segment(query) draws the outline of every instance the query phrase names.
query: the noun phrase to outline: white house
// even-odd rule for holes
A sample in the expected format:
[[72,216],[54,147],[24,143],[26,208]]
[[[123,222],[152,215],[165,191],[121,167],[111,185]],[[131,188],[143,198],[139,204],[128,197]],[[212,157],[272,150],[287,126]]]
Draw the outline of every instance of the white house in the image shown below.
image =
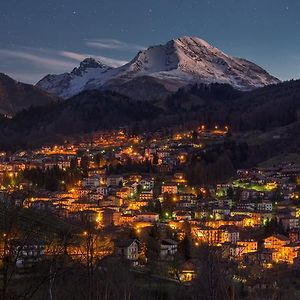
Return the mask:
[[139,244],[138,240],[134,239],[126,239],[128,240],[115,241],[114,243],[115,249],[115,253],[116,255],[128,260],[133,261],[134,261],[138,260],[138,256]]
[[140,222],[147,222],[154,223],[159,221],[159,214],[150,212],[146,212],[144,213],[140,213],[135,216],[135,221]]
[[43,243],[36,241],[28,241],[25,243],[17,241],[13,242],[13,252],[15,256],[16,267],[19,268],[30,268],[36,264],[36,263],[40,262],[45,254],[45,246]]
[[272,202],[268,201],[264,201],[262,202],[257,204],[257,209],[260,211],[272,211],[273,207],[273,206]]
[[178,247],[178,243],[175,241],[171,239],[162,239],[160,245],[160,255],[161,259],[172,259],[173,256],[177,253]]
[[221,226],[220,229],[221,227],[224,231],[223,232],[223,238],[224,242],[230,243],[232,244],[236,244],[239,240],[239,229],[234,226]]
[[107,186],[120,186],[120,185],[122,182],[124,178],[121,176],[115,175],[111,175],[107,177]]

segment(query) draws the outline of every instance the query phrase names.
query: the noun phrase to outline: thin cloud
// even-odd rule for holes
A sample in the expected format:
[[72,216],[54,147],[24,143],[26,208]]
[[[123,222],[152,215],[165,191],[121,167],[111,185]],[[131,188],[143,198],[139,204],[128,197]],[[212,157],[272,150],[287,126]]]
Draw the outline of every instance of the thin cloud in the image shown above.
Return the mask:
[[0,58],[14,58],[24,60],[31,63],[35,65],[41,66],[42,65],[47,67],[52,70],[63,69],[61,68],[68,69],[74,67],[74,63],[65,60],[53,58],[42,56],[24,51],[6,50],[0,49]]
[[145,47],[141,45],[124,42],[121,41],[116,39],[93,39],[86,41],[86,43],[85,43],[87,46],[96,48],[101,49],[121,50],[133,50],[137,51],[138,50],[142,50],[146,49]]
[[42,49],[21,47],[18,49],[0,49],[0,72],[4,72],[13,78],[19,81],[27,83],[34,84],[46,75],[50,73],[53,74],[57,74],[72,70],[72,69],[78,65],[77,63],[69,59],[64,58],[60,56],[57,52],[49,49]]
[[97,56],[89,54],[84,54],[67,51],[60,51],[59,54],[64,57],[67,58],[72,59],[76,61],[80,62],[86,58],[88,57],[92,57],[102,62],[102,63],[112,67],[118,67],[123,65],[127,63],[129,61],[115,59],[103,56],[101,56],[97,55]]
[[90,56],[86,54],[82,54],[73,52],[65,51],[60,51],[59,54],[64,57],[80,62],[84,60],[85,58],[90,57]]
[[0,49],[0,72],[6,73],[13,78],[20,81],[28,83],[35,83],[47,74],[58,74],[71,71],[73,69],[78,66],[79,62],[83,61],[85,58],[92,57],[111,67],[119,67],[129,62],[125,60],[116,59],[109,57],[84,53],[80,53],[69,51],[56,50],[44,48],[37,48],[21,47],[21,46],[17,49]]

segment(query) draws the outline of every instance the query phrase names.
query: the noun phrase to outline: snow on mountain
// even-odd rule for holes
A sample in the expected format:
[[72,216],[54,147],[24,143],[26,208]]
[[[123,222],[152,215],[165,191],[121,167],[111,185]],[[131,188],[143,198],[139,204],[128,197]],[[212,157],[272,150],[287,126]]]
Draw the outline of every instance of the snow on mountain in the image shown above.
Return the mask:
[[63,98],[68,98],[81,92],[82,91],[89,89],[89,83],[96,78],[103,78],[107,77],[107,73],[111,70],[113,70],[113,68],[102,63],[92,58],[87,58],[81,62],[79,67],[74,68],[72,72],[58,75],[47,75],[36,84],[38,87],[51,93],[59,96]]
[[249,90],[271,84],[275,84],[280,81],[269,74],[263,69],[255,64],[246,60],[229,56],[200,38],[192,37],[182,37],[168,42],[164,45],[153,46],[144,51],[140,51],[132,61],[123,66],[116,68],[112,68],[104,65],[90,58],[82,62],[79,68],[74,69],[70,74],[67,73],[59,75],[48,75],[39,82],[37,86],[50,92],[66,98],[88,89],[108,89],[120,91],[126,94],[127,87],[130,87],[130,96],[134,95],[134,82],[139,78],[143,78],[144,87],[138,84],[139,96],[143,95],[140,89],[144,88],[146,97],[151,96],[151,92],[147,87],[147,78],[153,83],[163,86],[166,91],[173,91],[183,86],[194,83],[224,83],[229,84],[238,89],[243,90]]
[[165,45],[155,46],[139,53],[134,60],[125,67],[125,76],[133,77],[138,76],[150,76],[158,78],[176,80],[187,83],[195,82],[210,83],[214,82],[223,83],[227,83],[239,89],[246,90],[264,86],[270,84],[279,82],[279,80],[270,75],[264,70],[255,64],[242,59],[231,57],[199,38],[183,37],[169,42]]

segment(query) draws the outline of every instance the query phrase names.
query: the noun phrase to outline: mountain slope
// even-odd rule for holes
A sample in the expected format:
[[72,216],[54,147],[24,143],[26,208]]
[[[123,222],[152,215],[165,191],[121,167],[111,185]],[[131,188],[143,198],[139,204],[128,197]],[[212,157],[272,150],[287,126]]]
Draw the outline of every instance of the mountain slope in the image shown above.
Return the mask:
[[62,143],[67,138],[97,131],[116,129],[120,126],[131,126],[136,123],[143,122],[150,122],[158,116],[161,110],[150,102],[133,101],[123,96],[109,91],[103,92],[102,91],[85,91],[65,101],[52,103],[48,105],[39,107],[34,107],[19,113],[12,119],[0,120],[0,149],[3,145],[21,148],[27,148],[35,145],[42,145],[53,142]]
[[180,83],[185,84],[193,82],[208,83],[212,83],[216,82],[229,84],[238,89],[244,90],[248,90],[274,83],[279,83],[278,79],[273,77],[257,65],[242,59],[230,57],[199,38],[184,37],[178,39],[169,41],[166,45],[162,45],[151,47],[144,51],[142,51],[128,64],[123,67],[123,72],[118,76],[127,79],[145,75],[163,79],[176,80]]
[[234,134],[236,133],[243,134],[255,131],[255,136],[273,131],[277,128],[285,128],[284,133],[279,135],[286,140],[273,140],[273,134],[269,134],[272,141],[280,146],[270,147],[270,151],[264,150],[265,154],[260,156],[267,160],[270,153],[277,155],[279,151],[284,152],[297,149],[300,141],[299,130],[300,94],[300,80],[266,87],[247,92],[236,90],[229,85],[219,84],[206,85],[202,84],[182,89],[163,100],[143,102],[130,99],[116,93],[97,91],[85,91],[68,100],[36,108],[31,108],[18,114],[11,120],[0,120],[0,148],[19,147],[25,147],[50,143],[63,142],[65,139],[108,129],[116,129],[122,126],[127,126],[131,130],[142,132],[150,132],[167,129],[176,131],[176,128],[192,128],[201,124],[206,124],[207,128],[212,128],[217,124],[221,126],[229,126]]
[[31,85],[18,82],[14,80],[8,76],[4,74],[0,73],[0,114],[12,116],[21,110],[26,109],[32,106],[42,106],[58,100],[58,98],[43,91],[38,88]]
[[[241,90],[249,90],[267,85],[279,83],[278,79],[272,76],[260,67],[246,60],[229,56],[201,39],[193,37],[182,37],[168,42],[164,45],[153,46],[144,51],[140,51],[132,61],[125,65],[117,68],[110,68],[99,63],[98,67],[96,60],[89,59],[93,67],[85,66],[81,72],[74,72],[58,75],[48,75],[36,84],[37,86],[47,91],[58,95],[67,98],[76,94],[81,91],[93,89],[105,89],[118,91],[139,99],[150,99],[156,97],[157,93],[151,94],[151,89],[147,88],[147,83],[153,84],[155,82],[157,88],[161,90],[160,94],[163,96],[175,91],[179,88],[194,83],[222,83],[229,84],[235,88]],[[143,86],[139,85],[141,76],[143,79]],[[137,82],[138,87],[136,89],[134,82]],[[84,61],[79,68],[81,68]]]
[[89,88],[89,82],[96,78],[105,78],[109,70],[113,70],[113,68],[103,64],[100,62],[92,58],[87,58],[81,62],[79,67],[73,69],[72,73],[66,73],[58,75],[48,75],[38,82],[36,86],[42,89],[51,93],[59,96],[63,98],[68,98],[79,93],[84,90],[93,89],[94,87]]

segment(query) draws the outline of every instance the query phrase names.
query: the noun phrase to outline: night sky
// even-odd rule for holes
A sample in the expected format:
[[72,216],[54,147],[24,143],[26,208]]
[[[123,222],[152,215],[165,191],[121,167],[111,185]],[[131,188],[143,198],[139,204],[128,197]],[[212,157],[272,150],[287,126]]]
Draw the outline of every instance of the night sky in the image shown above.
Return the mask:
[[138,50],[152,45],[164,43],[173,38],[185,35],[197,36],[206,40],[226,53],[253,61],[281,79],[300,78],[300,0],[200,0],[196,1],[188,0],[0,0],[0,72],[6,73],[14,78],[25,82],[34,83],[46,74],[70,71],[84,58],[90,56],[97,57],[107,64],[118,66],[133,58]]

